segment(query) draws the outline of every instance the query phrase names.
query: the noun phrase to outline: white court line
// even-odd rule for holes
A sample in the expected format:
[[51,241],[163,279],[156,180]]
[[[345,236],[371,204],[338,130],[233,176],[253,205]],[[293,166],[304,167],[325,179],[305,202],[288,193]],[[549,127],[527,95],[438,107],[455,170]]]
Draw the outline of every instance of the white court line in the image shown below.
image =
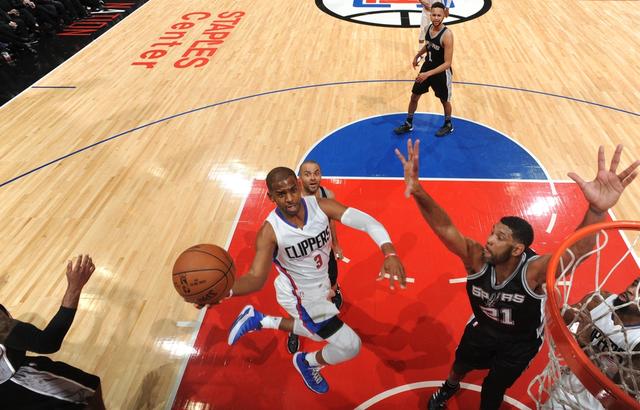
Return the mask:
[[[407,277],[406,278],[406,282],[409,283],[415,283],[415,278]],[[386,279],[390,279],[390,274],[386,273],[382,276]],[[395,281],[400,279],[396,276],[394,276]]]
[[198,323],[194,321],[179,321],[175,323],[177,327],[192,327],[199,326],[199,323]]
[[[171,410],[187,366],[191,355],[184,355],[173,384],[164,407],[164,410]],[[233,223],[229,232],[227,238],[224,248],[228,249],[239,222],[240,217],[245,205],[251,191],[250,189],[243,198],[234,218]],[[195,346],[195,342],[206,313],[207,307],[200,310],[197,319],[193,325],[193,329],[188,346]],[[186,323],[184,322],[176,322],[179,323]]]
[[[635,261],[638,266],[640,267],[640,256],[636,253],[634,248],[628,238],[627,234],[623,231],[619,231],[619,233],[623,240],[627,246],[627,248],[631,250],[631,254]],[[613,222],[618,220],[615,215],[613,211],[614,210],[609,209],[608,213],[611,218]]]
[[546,233],[551,233],[551,232],[553,229],[554,228],[557,217],[557,213],[552,213],[551,218],[549,222],[549,224],[546,230]]
[[[393,388],[378,394],[365,402],[357,406],[354,410],[364,410],[385,399],[397,394],[412,390],[434,387],[440,387],[444,382],[442,379],[437,381],[426,381],[407,384]],[[532,410],[531,408],[516,400],[506,395],[504,397],[504,401],[509,404],[520,410]],[[468,383],[460,383],[460,387],[467,390],[479,392],[481,391],[481,386]]]
[[350,261],[350,259],[344,256],[341,257],[343,258],[339,259],[345,263],[349,263]]
[[[498,130],[483,123],[479,122],[463,117],[453,116],[453,118],[459,119],[473,123],[490,130],[502,136],[517,146],[529,155],[538,165],[546,177],[546,180],[536,180],[506,179],[503,181],[511,182],[515,181],[522,182],[541,182],[548,183],[553,196],[557,197],[557,191],[554,184],[565,181],[554,181],[547,170],[539,159],[528,149],[524,145],[517,141],[512,137]],[[394,113],[377,114],[364,118],[360,118],[335,129],[319,138],[315,144],[310,147],[306,153],[302,155],[299,163],[296,169],[298,169],[304,160],[307,159],[310,153],[327,138],[341,130],[359,122],[375,118],[398,114],[406,115],[406,112],[396,112]],[[333,179],[348,179],[371,180],[402,180],[404,177],[348,177],[330,176],[328,175],[324,178]],[[466,180],[473,181],[490,181],[493,179],[455,178],[444,178],[440,180],[456,180],[462,181]],[[556,213],[553,213],[549,222],[546,232],[550,234],[555,225]],[[428,112],[416,112],[419,114],[428,114],[441,115],[440,113]],[[439,180],[437,179],[419,178],[421,180]],[[570,180],[566,182],[574,182]]]
[[449,283],[451,284],[460,283],[465,283],[467,280],[466,276],[461,278],[457,278],[449,279]]

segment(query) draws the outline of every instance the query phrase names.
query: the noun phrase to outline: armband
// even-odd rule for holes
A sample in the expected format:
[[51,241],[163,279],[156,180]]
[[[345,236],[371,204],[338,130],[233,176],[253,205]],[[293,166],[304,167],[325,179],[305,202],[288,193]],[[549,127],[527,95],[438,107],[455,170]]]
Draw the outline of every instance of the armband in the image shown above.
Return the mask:
[[380,247],[386,243],[391,243],[390,236],[382,224],[369,215],[355,208],[347,208],[343,214],[340,222],[355,229],[367,232],[373,241]]

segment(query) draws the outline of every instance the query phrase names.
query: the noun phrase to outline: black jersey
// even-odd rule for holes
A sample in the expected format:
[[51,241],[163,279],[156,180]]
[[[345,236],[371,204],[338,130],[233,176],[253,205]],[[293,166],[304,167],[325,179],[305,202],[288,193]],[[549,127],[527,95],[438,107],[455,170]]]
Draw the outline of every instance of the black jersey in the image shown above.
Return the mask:
[[442,42],[442,38],[444,34],[448,29],[447,27],[443,27],[437,35],[433,38],[431,38],[430,32],[432,25],[432,23],[426,31],[425,39],[427,46],[427,54],[425,60],[424,65],[427,69],[431,69],[435,68],[439,66],[445,62],[444,53],[444,46]]
[[543,329],[543,314],[545,295],[536,294],[528,285],[526,279],[526,272],[529,262],[538,257],[533,251],[528,250],[522,254],[520,262],[514,271],[505,281],[498,285],[496,283],[496,274],[494,265],[486,263],[480,271],[468,276],[466,288],[473,312],[479,324],[487,330],[499,337],[529,338],[536,339],[542,335]]

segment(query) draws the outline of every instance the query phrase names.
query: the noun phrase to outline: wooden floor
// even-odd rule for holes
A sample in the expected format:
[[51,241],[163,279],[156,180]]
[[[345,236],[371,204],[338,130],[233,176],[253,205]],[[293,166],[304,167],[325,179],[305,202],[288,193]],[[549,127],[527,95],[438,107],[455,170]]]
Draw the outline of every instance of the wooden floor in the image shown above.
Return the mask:
[[[76,86],[72,89],[28,89],[0,109],[0,233],[0,300],[17,317],[43,326],[56,310],[65,288],[64,271],[67,257],[90,252],[98,267],[81,300],[80,311],[62,349],[55,357],[100,375],[108,409],[152,409],[165,407],[190,347],[199,312],[177,298],[168,275],[179,251],[199,242],[226,244],[252,179],[262,177],[275,165],[293,166],[324,134],[361,118],[406,110],[410,83],[393,81],[412,79],[411,59],[417,48],[417,29],[386,28],[348,23],[325,14],[310,0],[248,1],[152,0],[36,84],[42,86]],[[565,179],[568,171],[593,176],[597,145],[604,144],[610,154],[618,142],[628,147],[622,161],[640,157],[639,3],[632,1],[576,1],[550,2],[500,0],[481,18],[452,26],[455,37],[453,115],[479,122],[510,136],[537,157],[553,179]],[[245,12],[204,67],[174,68],[174,63],[221,12]],[[640,182],[633,184],[614,210],[617,219],[640,219]],[[150,48],[168,51],[152,69],[133,64]],[[170,29],[186,13],[212,13],[187,30]],[[167,31],[185,31],[181,46],[154,46]],[[419,111],[440,112],[440,103],[430,94],[420,101]],[[307,87],[288,92],[272,92],[297,87]]]

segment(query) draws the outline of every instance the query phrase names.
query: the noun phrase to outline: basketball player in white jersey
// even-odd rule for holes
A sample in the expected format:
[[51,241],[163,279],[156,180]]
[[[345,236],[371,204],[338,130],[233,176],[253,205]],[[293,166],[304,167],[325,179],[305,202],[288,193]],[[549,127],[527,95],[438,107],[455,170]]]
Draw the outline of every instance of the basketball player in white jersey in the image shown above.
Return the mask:
[[331,287],[327,271],[331,244],[330,219],[341,221],[344,225],[367,232],[372,239],[381,249],[384,259],[379,280],[386,273],[390,274],[392,290],[396,278],[403,289],[406,284],[404,268],[384,227],[372,217],[354,208],[348,208],[334,200],[312,196],[302,197],[299,181],[294,171],[288,168],[279,167],[270,171],[266,179],[269,197],[276,205],[257,234],[255,256],[249,271],[237,279],[229,296],[245,295],[262,289],[269,273],[273,261],[279,274],[274,283],[278,302],[292,318],[285,318],[265,315],[249,305],[242,310],[232,326],[228,338],[229,345],[233,345],[246,333],[263,329],[277,329],[327,343],[320,351],[308,353],[298,352],[293,357],[293,364],[309,388],[316,393],[327,393],[328,384],[319,372],[322,366],[334,365],[351,359],[359,353],[361,342],[357,334],[337,316],[339,311],[329,299]]
[[[640,298],[639,294],[640,282],[639,276],[624,291],[618,295],[603,291],[598,294],[588,294],[578,304],[574,306],[575,310],[568,309],[563,316],[567,325],[575,321],[578,325],[576,332],[576,339],[584,350],[595,352],[601,362],[598,367],[604,370],[608,377],[619,383],[620,375],[617,369],[616,360],[626,360],[621,357],[620,352],[636,352],[631,359],[630,353],[628,360],[634,360],[630,367],[628,362],[625,366],[640,370]],[[560,383],[555,385],[558,390],[562,385],[562,390],[554,393],[551,399],[542,406],[543,409],[564,409],[571,405],[586,409],[599,410],[604,408],[600,403],[582,384],[574,374],[570,373],[562,375]],[[625,383],[632,386],[640,382],[637,372],[634,381],[625,379]],[[576,312],[589,311],[589,316],[578,314],[576,319]],[[612,356],[600,354],[612,351]]]
[[[298,174],[301,184],[302,192],[302,196],[308,196],[312,195],[319,199],[324,198],[335,199],[335,196],[331,190],[322,186],[322,172],[319,163],[313,160],[305,160],[299,167]],[[339,310],[343,303],[342,293],[337,281],[338,273],[338,267],[337,260],[342,258],[342,249],[340,246],[336,232],[334,220],[330,220],[330,226],[332,242],[328,265],[328,274],[331,285],[331,300]],[[295,354],[300,347],[299,338],[295,333],[289,333],[287,340],[287,349],[291,354]]]
[[[431,23],[430,16],[431,9],[431,5],[437,1],[435,0],[419,0],[419,3],[423,6],[421,15],[421,19],[419,37],[419,51],[423,48],[425,41],[426,31]],[[454,0],[438,0],[446,6],[444,11],[446,19],[449,16],[450,8]]]

